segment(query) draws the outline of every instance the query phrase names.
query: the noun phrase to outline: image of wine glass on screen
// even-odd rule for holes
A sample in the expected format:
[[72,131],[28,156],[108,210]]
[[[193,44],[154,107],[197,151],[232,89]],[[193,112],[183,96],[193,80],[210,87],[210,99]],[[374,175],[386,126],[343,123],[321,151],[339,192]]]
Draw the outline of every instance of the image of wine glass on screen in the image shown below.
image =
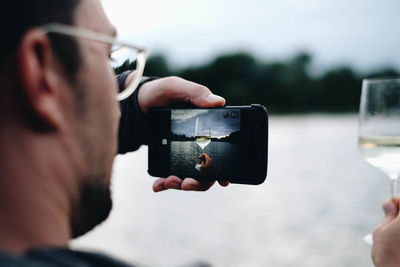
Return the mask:
[[206,146],[211,142],[211,134],[210,123],[208,118],[203,116],[203,117],[198,116],[197,118],[196,116],[195,129],[195,141],[200,147],[203,151]]
[[[195,141],[204,152],[204,148],[211,142],[211,135],[210,122],[208,118],[209,117],[202,116],[198,116],[196,117],[195,126]],[[212,167],[212,161],[208,154],[203,153],[198,157],[199,161],[195,166],[195,169],[205,175],[206,175],[211,172],[210,171]]]

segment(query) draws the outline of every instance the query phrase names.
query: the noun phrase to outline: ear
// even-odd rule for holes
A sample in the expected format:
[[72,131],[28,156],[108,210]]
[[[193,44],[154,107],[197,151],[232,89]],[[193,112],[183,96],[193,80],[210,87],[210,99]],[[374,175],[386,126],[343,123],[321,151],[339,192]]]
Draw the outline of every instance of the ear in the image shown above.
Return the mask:
[[22,101],[26,114],[24,114],[29,120],[33,120],[34,126],[49,129],[57,129],[61,122],[63,115],[60,103],[60,97],[59,92],[61,85],[59,79],[61,74],[59,69],[54,65],[54,56],[52,52],[50,41],[47,35],[41,29],[33,29],[24,34],[17,50],[17,70],[19,74]]

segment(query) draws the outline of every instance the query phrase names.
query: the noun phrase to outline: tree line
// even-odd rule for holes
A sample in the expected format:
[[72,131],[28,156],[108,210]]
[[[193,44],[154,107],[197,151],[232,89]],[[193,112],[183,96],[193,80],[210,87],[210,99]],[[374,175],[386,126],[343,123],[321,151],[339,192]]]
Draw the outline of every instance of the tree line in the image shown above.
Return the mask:
[[[225,97],[229,105],[242,105],[257,103],[266,106],[269,112],[277,113],[300,112],[353,112],[358,110],[361,88],[361,82],[363,78],[385,77],[399,77],[399,72],[392,68],[380,69],[370,73],[362,74],[348,66],[337,67],[329,69],[318,75],[312,75],[310,71],[312,56],[308,53],[302,52],[285,61],[264,62],[256,59],[252,54],[244,52],[219,56],[210,62],[199,66],[192,66],[179,69],[171,67],[164,55],[158,54],[150,57],[146,64],[145,75],[162,77],[174,75],[202,84],[212,89],[214,93]],[[126,62],[115,71],[118,73],[134,67],[133,63]]]

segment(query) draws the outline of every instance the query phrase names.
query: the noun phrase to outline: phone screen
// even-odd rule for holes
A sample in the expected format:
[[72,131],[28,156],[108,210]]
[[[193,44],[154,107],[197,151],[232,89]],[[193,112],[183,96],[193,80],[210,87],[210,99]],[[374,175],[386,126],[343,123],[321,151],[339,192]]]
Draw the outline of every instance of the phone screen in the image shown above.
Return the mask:
[[241,160],[241,136],[240,132],[241,124],[241,114],[240,109],[232,109],[228,110],[218,109],[176,109],[171,111],[170,156],[170,167],[171,173],[183,173],[192,177],[235,177],[241,170],[240,166]]
[[157,108],[150,110],[149,119],[150,123],[149,138],[149,174],[158,177],[166,177],[170,175],[175,175],[182,178],[189,177],[204,181],[216,180],[228,180],[233,183],[254,184],[260,184],[265,180],[267,171],[268,131],[268,117],[265,107],[258,105],[246,106],[226,107],[210,109],[188,108]]

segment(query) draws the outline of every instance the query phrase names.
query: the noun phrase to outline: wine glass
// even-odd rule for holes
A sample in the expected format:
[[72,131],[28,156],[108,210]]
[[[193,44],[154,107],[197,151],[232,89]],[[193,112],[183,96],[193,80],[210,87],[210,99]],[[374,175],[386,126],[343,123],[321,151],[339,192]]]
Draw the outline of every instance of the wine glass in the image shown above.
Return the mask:
[[[358,144],[360,153],[367,162],[373,166],[379,169],[389,177],[391,182],[391,192],[392,196],[397,196],[397,183],[400,172],[400,78],[396,79],[364,79],[362,85],[362,89],[359,114],[359,129]],[[364,239],[366,243],[372,245],[373,241],[372,234],[367,234]]]
[[[211,134],[210,125],[209,121],[207,117],[198,117],[196,118],[195,131],[195,142],[199,145],[202,150],[203,151],[206,146],[211,142]],[[201,162],[195,165],[195,169],[200,172],[201,172]]]
[[211,135],[210,124],[208,118],[204,117],[198,117],[196,118],[195,131],[195,142],[199,145],[202,150],[211,142]]

